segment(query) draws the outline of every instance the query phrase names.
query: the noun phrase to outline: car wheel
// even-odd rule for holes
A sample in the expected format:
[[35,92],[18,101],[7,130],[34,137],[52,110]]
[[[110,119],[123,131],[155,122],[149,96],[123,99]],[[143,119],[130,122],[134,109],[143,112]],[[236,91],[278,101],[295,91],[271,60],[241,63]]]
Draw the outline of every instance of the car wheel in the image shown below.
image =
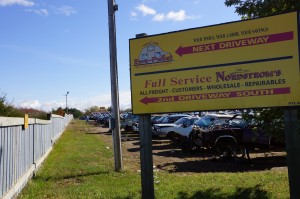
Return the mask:
[[233,155],[234,157],[239,158],[245,158],[246,154],[246,148],[242,147],[235,147],[235,149]]
[[182,150],[182,151],[187,152],[189,152],[193,150],[194,146],[190,139],[185,137],[181,140],[180,146]]
[[124,129],[126,130],[124,131],[131,131],[131,129],[127,124]]
[[179,143],[179,139],[180,140],[178,135],[177,134],[173,132],[169,132],[167,135],[167,137],[171,140],[172,144],[174,144],[176,147]]
[[216,151],[222,156],[220,157],[227,158],[231,158],[235,156],[236,152],[236,144],[234,140],[228,139],[222,139],[217,142],[215,148],[216,146]]

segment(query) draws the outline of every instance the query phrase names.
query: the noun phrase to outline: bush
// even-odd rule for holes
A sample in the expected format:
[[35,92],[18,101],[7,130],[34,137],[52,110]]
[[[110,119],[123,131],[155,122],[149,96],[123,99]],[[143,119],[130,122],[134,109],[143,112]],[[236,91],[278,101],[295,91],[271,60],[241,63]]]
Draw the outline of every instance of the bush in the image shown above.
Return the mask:
[[17,110],[14,106],[7,102],[6,97],[5,93],[4,95],[3,93],[1,97],[0,95],[0,116],[13,117],[23,117],[24,115],[21,111]]
[[47,119],[47,114],[46,112],[34,109],[18,108],[14,107],[13,105],[7,102],[6,96],[5,94],[1,94],[0,99],[0,116],[9,117],[24,117],[25,114],[28,114],[29,119],[30,118]]

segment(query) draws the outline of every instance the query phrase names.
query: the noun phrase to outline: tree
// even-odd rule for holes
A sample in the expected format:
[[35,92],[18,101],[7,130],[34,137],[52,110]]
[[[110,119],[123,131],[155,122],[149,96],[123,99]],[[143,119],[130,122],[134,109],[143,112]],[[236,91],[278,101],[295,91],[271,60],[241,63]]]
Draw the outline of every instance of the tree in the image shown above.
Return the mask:
[[69,108],[68,110],[68,114],[73,114],[74,119],[75,118],[79,118],[83,116],[83,113],[79,110],[75,108]]
[[57,115],[64,116],[65,114],[65,112],[63,108],[61,107],[57,108],[56,110],[52,109],[52,113]]
[[[247,110],[243,113],[243,117],[246,121],[250,121],[253,120],[257,123],[255,125],[261,129],[266,133],[270,135],[274,138],[279,141],[279,140],[283,141],[284,139],[284,124],[283,109],[281,108],[265,108],[263,109]],[[254,130],[259,130],[255,128]]]
[[107,111],[111,112],[112,111],[112,107],[110,106],[111,107],[107,107]]
[[[235,6],[236,11],[235,12],[242,16],[242,19],[249,19],[268,16],[278,14],[300,10],[300,0],[225,0],[225,5],[230,7],[231,6]],[[253,116],[251,118],[255,119],[262,128],[268,129],[270,133],[274,136],[283,138],[283,130],[284,126],[283,115],[283,108],[267,108],[265,109],[256,109]],[[243,115],[248,119],[250,119],[248,114],[249,110]]]
[[36,118],[45,120],[49,119],[47,117],[47,112],[31,108],[18,108],[19,111],[24,114],[28,114],[28,117],[31,118]]
[[87,109],[85,109],[85,114],[88,115],[89,115],[94,112],[100,112],[100,108],[97,106],[93,106]]
[[242,16],[242,19],[249,19],[268,16],[276,14],[280,14],[288,12],[300,10],[300,1],[298,0],[225,0],[225,5],[229,7],[234,6],[235,6],[236,11],[235,12]]
[[18,110],[11,104],[7,102],[6,98],[6,94],[2,93],[1,92],[0,101],[0,116],[13,117],[23,117],[24,115],[23,113]]

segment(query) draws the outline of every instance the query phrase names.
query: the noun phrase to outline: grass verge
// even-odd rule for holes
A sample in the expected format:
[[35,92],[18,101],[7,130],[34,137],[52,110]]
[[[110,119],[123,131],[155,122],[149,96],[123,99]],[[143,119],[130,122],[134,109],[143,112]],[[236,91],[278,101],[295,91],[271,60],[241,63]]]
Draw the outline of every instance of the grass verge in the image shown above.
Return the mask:
[[[28,184],[20,194],[18,198],[67,198],[128,199],[141,198],[141,189],[140,174],[129,169],[121,172],[114,172],[113,151],[110,145],[102,141],[98,135],[97,128],[87,125],[81,121],[75,121],[70,124],[37,174]],[[268,171],[237,173],[170,173],[162,171],[155,172],[154,178],[156,198],[160,199],[207,199],[211,198],[216,199],[258,198],[262,199],[273,198],[289,198],[287,170],[266,170]]]

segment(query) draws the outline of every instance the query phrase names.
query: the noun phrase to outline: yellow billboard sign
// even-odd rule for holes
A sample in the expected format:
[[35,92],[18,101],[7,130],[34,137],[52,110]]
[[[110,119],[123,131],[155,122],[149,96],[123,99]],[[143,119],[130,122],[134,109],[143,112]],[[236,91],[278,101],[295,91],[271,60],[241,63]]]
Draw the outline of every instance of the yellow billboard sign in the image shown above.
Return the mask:
[[275,16],[218,25],[138,38],[130,39],[130,67],[132,102],[133,113],[138,114],[189,111],[233,109],[286,106],[300,106],[299,50],[298,43],[298,23],[297,12]]

